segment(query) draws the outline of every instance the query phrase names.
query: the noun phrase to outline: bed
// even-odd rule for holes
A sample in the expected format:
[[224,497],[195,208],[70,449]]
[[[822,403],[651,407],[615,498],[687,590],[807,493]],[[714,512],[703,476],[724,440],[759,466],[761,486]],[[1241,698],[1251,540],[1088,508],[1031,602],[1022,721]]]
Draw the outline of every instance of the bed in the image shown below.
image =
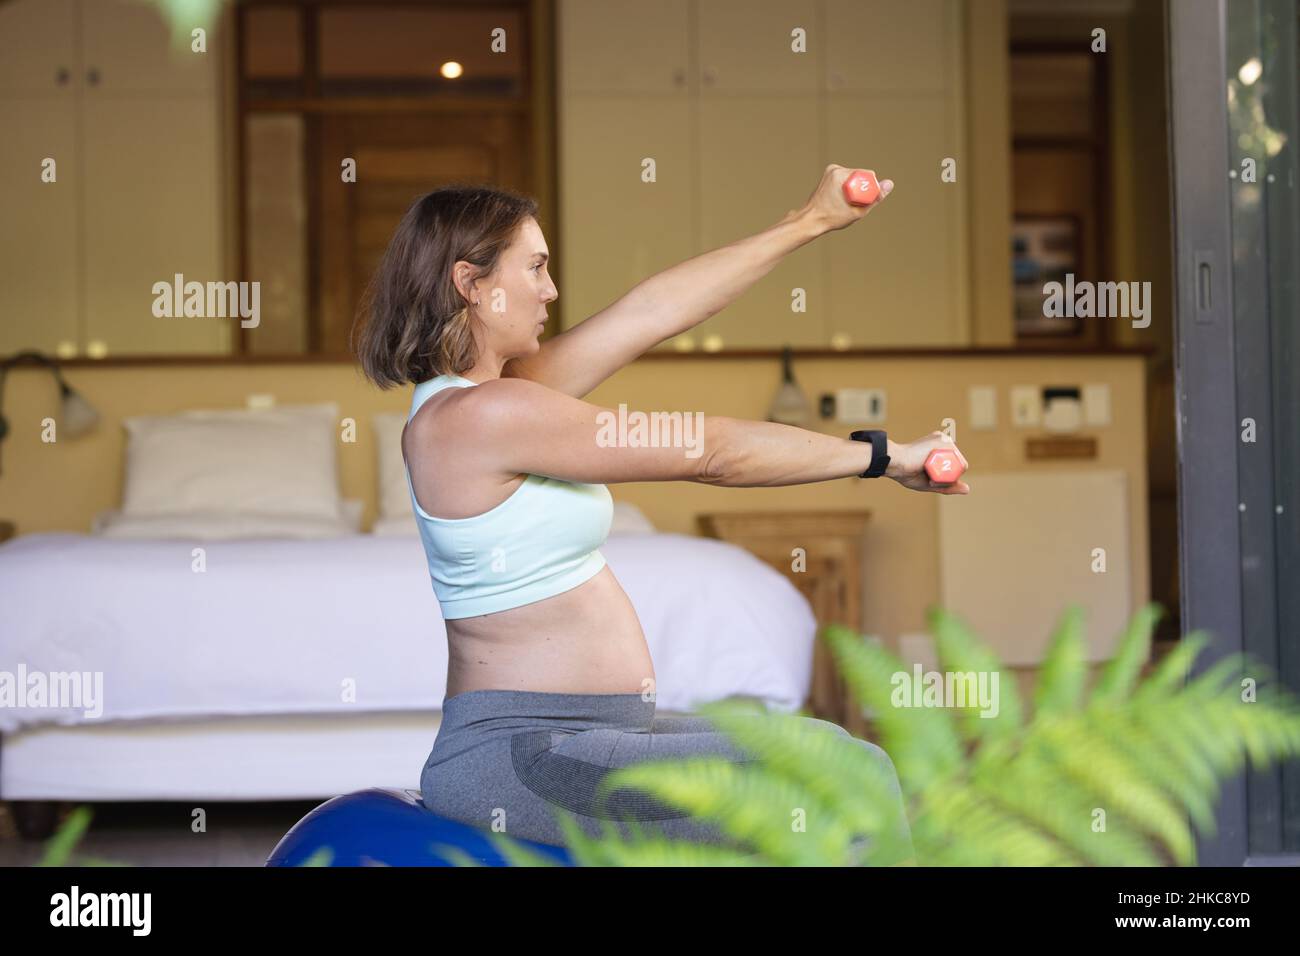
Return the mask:
[[[0,709],[0,798],[8,800],[253,800],[322,798],[367,787],[418,788],[419,771],[437,733],[447,666],[445,633],[417,537],[401,534],[350,534],[322,539],[170,540],[50,532],[24,536],[0,546],[0,692],[12,695]],[[601,550],[638,611],[656,666],[658,709],[685,713],[704,701],[747,696],[784,711],[802,707],[810,687],[815,621],[807,601],[783,576],[734,544],[684,535],[645,531],[612,534]],[[41,683],[59,692],[36,697]]]

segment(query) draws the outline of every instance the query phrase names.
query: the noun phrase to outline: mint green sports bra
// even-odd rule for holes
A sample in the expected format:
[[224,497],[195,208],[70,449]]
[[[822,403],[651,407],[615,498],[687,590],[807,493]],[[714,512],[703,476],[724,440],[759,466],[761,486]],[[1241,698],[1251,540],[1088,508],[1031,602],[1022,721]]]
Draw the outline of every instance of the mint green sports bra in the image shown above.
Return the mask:
[[[605,485],[572,482],[530,474],[506,500],[487,511],[471,517],[453,519],[430,516],[417,502],[407,467],[406,478],[433,586],[445,619],[455,619],[495,612],[529,604],[571,589],[588,580],[605,567],[605,559],[598,549],[608,536],[613,514],[612,497]],[[447,387],[474,387],[477,383],[456,375],[442,375],[415,385],[408,422],[428,398]]]

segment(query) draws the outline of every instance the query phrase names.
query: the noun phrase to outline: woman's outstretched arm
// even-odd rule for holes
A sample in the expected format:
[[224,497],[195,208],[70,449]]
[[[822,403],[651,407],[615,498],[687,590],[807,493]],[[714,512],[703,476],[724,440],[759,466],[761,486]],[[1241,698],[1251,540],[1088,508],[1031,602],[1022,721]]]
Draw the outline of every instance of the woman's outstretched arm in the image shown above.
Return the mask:
[[852,206],[843,198],[842,185],[853,170],[834,164],[827,166],[818,185],[802,209],[793,210],[770,228],[694,257],[647,278],[614,303],[574,327],[542,343],[538,354],[507,363],[504,376],[525,378],[576,397],[582,397],[611,374],[665,340],[690,329],[722,310],[767,274],[788,254],[827,232],[840,229],[862,218],[893,189],[890,180],[882,182],[882,198],[869,206]]
[[[496,379],[450,396],[432,423],[417,414],[413,420],[412,449],[418,458],[421,448],[436,448],[443,459],[458,461],[461,473],[505,480],[523,472],[588,483],[685,480],[733,487],[778,486],[811,483],[862,474],[872,463],[872,445],[781,424],[705,415],[698,412],[647,413],[638,441],[632,440],[636,411],[606,409],[526,380]],[[923,468],[928,451],[939,446],[961,452],[938,431],[911,443],[889,442],[890,463],[885,474],[911,489],[963,495],[971,490],[963,481],[939,486],[930,481]]]

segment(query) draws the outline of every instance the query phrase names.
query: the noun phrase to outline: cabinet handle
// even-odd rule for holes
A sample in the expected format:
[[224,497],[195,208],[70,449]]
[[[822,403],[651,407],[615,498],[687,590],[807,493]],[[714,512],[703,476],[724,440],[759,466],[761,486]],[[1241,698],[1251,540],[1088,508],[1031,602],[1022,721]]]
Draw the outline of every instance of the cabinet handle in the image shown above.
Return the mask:
[[98,86],[100,79],[100,75],[97,68],[90,68],[87,73],[87,82],[92,86]]
[[677,68],[673,73],[673,81],[674,85],[680,87],[684,85],[686,80],[685,71],[683,68]]
[[832,88],[837,89],[842,87],[844,83],[843,75],[837,71],[835,71],[830,74],[830,84]]
[[703,74],[703,80],[705,85],[712,86],[716,82],[717,76],[717,69],[710,67],[704,69]]
[[70,70],[65,67],[60,67],[56,73],[56,83],[59,85],[66,85],[70,79]]

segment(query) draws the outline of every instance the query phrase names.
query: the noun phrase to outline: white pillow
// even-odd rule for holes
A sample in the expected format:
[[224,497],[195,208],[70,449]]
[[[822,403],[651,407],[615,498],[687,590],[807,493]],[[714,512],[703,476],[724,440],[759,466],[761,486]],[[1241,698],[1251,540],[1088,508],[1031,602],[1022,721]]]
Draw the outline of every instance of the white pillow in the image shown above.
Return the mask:
[[191,411],[169,416],[143,416],[124,419],[128,438],[122,516],[136,518],[197,514],[253,514],[342,519],[342,511],[337,472],[337,404],[327,403],[251,410]]
[[[377,462],[378,513],[379,520],[409,518],[413,521],[413,513],[405,473],[405,467],[401,449],[401,436],[407,420],[406,413],[380,413],[373,416],[372,421],[376,440]],[[415,533],[413,522],[411,533]]]
[[221,540],[271,538],[311,539],[349,536],[360,532],[364,502],[359,499],[344,499],[341,517],[336,519],[279,515],[199,513],[142,517],[128,517],[117,511],[100,512],[92,521],[92,533],[108,538],[133,538]]

